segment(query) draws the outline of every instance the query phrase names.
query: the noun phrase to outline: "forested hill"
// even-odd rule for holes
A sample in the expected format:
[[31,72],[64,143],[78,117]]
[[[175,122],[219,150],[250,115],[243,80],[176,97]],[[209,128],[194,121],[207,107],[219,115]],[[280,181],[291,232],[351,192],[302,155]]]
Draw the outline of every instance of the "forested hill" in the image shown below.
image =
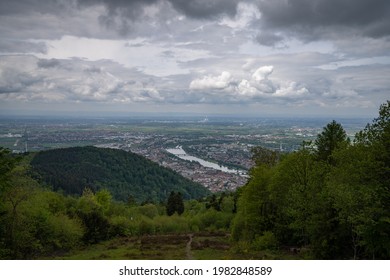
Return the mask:
[[53,186],[54,190],[61,190],[68,194],[72,194],[81,195],[84,189],[87,187],[95,191],[101,189],[108,189],[116,200],[126,201],[132,196],[137,202],[150,201],[158,202],[166,200],[172,190],[182,192],[184,199],[189,199],[198,198],[206,196],[209,192],[206,188],[183,177],[174,171],[163,167],[139,155],[121,150],[103,148],[89,147],[77,147],[51,150],[39,152],[35,155],[31,162],[34,171],[46,183]]

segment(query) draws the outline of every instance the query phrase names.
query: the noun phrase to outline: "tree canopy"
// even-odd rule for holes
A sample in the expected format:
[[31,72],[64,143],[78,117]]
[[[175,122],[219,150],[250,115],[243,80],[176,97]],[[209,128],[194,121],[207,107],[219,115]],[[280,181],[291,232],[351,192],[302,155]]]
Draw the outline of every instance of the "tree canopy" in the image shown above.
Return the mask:
[[[316,149],[308,149],[304,146],[299,150],[281,157],[279,161],[258,160],[250,173],[251,177],[248,183],[242,188],[238,203],[238,212],[233,221],[232,236],[238,243],[244,241],[253,248],[257,247],[266,248],[285,247],[302,248],[310,252],[312,258],[326,259],[361,258],[373,258],[388,259],[390,255],[390,205],[389,176],[390,166],[389,162],[390,148],[390,101],[380,107],[379,116],[362,131],[357,134],[355,141],[351,144],[341,124],[333,121],[325,126],[315,141]],[[260,155],[273,155],[272,151],[264,152],[262,147]],[[259,158],[272,158],[263,156]]]
[[187,179],[170,169],[162,167],[157,164],[143,157],[133,153],[114,149],[107,149],[92,147],[76,147],[72,148],[43,151],[36,154],[31,162],[33,169],[45,183],[53,186],[55,190],[61,190],[68,194],[74,194],[81,195],[86,186],[95,192],[102,189],[107,189],[112,195],[114,199],[127,202],[131,196],[139,203],[144,202],[155,202],[166,201],[171,191],[180,191],[185,199],[201,198],[210,192],[199,184]]
[[317,148],[317,152],[318,158],[325,161],[329,161],[331,155],[334,150],[342,145],[347,143],[349,140],[346,133],[341,124],[333,120],[332,122],[326,125],[321,133],[317,135],[315,142]]
[[167,208],[166,206],[168,216],[172,216],[175,212],[176,213],[179,215],[183,214],[184,210],[184,204],[182,195],[180,192],[174,193],[176,192],[172,191],[168,199],[167,204]]

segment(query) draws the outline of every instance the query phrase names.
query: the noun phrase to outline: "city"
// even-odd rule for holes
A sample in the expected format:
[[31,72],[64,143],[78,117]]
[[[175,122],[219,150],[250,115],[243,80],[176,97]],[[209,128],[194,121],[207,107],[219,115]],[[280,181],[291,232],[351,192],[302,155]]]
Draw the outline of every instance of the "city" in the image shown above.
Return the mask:
[[[303,120],[281,119],[253,119],[223,118],[219,117],[207,119],[186,117],[182,118],[91,118],[87,119],[67,118],[58,118],[54,119],[46,118],[4,118],[0,120],[0,146],[10,149],[15,153],[32,152],[48,149],[87,145],[124,150],[139,154],[192,180],[201,184],[214,192],[234,190],[239,187],[245,185],[248,178],[248,172],[253,164],[251,157],[251,148],[255,146],[261,146],[282,152],[290,152],[298,149],[303,141],[313,140],[328,120],[314,119]],[[224,172],[219,167],[213,168],[211,164],[202,164],[198,162],[184,159],[168,151],[176,147],[182,147],[186,154],[196,159],[200,159],[205,162],[231,169],[238,172]],[[342,120],[349,137],[353,138],[355,133],[363,128],[366,123],[363,119]]]

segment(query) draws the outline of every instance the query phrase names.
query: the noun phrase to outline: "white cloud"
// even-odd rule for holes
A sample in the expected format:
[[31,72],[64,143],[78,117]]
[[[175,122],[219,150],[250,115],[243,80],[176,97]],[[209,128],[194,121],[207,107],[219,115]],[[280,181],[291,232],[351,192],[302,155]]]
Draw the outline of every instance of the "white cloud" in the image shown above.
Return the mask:
[[300,98],[308,95],[309,93],[308,89],[302,86],[298,85],[298,83],[294,81],[284,81],[272,80],[268,78],[273,72],[275,68],[271,65],[260,67],[253,73],[250,80],[243,79],[239,84],[237,90],[239,94],[244,96],[251,97],[276,98]]
[[[132,69],[128,69],[115,63],[106,61],[94,62],[79,60],[41,60],[31,56],[15,56],[11,57],[4,57],[0,64],[0,100],[8,101],[13,100],[22,100],[25,102],[82,102],[99,103],[103,102],[110,103],[153,102],[161,102],[163,99],[150,77]],[[17,67],[20,63],[24,63],[24,69]]]
[[196,79],[191,82],[189,87],[194,90],[215,89],[219,89],[219,90],[228,88],[232,80],[232,76],[229,72],[225,71],[220,75],[218,76],[206,76],[200,79]]
[[[132,104],[139,110],[152,111],[163,103],[175,111],[187,106],[200,111],[216,103],[227,112],[234,106],[244,106],[244,110],[264,105],[279,111],[287,104],[300,105],[315,113],[317,108],[326,108],[328,114],[333,114],[333,107],[348,106],[346,113],[354,111],[360,113],[360,106],[371,106],[371,112],[376,115],[378,106],[389,97],[390,45],[388,23],[388,4],[369,5],[368,1],[311,1],[323,4],[333,2],[324,10],[313,15],[315,4],[299,5],[299,1],[285,1],[225,0],[177,1],[173,0],[101,1],[48,1],[43,5],[38,0],[0,2],[0,38],[0,112],[12,99],[18,108],[28,107],[34,102],[46,104],[77,103],[92,111],[94,107],[109,104],[128,106]],[[353,10],[338,9],[345,4],[354,5]],[[361,11],[368,12],[363,18]],[[346,13],[349,17],[339,17]]]
[[258,94],[258,92],[257,88],[253,87],[249,81],[245,79],[243,79],[239,84],[237,89],[239,95],[248,96],[254,96]]
[[309,90],[303,86],[294,81],[281,81],[269,79],[275,68],[271,65],[258,67],[252,75],[245,73],[248,77],[245,77],[241,80],[232,76],[231,72],[224,71],[220,76],[205,76],[202,78],[193,80],[190,84],[189,88],[192,90],[202,91],[206,93],[201,100],[206,101],[205,95],[220,94],[224,102],[242,102],[256,102],[258,98],[270,100],[275,99],[286,99],[302,98],[309,95]]
[[287,82],[286,84],[277,89],[273,95],[273,96],[277,97],[296,98],[301,98],[309,95],[309,93],[308,89],[302,86],[300,86],[295,82]]
[[273,66],[263,66],[259,68],[253,73],[252,78],[253,79],[256,81],[261,81],[269,78],[267,77],[270,75],[271,75],[274,69]]
[[[189,69],[185,69],[181,67],[181,63],[203,58],[204,59],[214,57],[208,51],[204,50],[191,49],[182,44],[166,44],[152,43],[146,38],[138,38],[130,40],[115,40],[101,39],[85,38],[69,36],[64,36],[58,40],[48,40],[44,41],[48,47],[46,54],[39,55],[39,57],[49,59],[53,58],[60,59],[68,59],[74,57],[83,58],[92,61],[96,61],[106,59],[117,62],[130,68],[137,67],[147,74],[161,77],[165,76],[189,73]],[[169,52],[170,56],[163,55]]]

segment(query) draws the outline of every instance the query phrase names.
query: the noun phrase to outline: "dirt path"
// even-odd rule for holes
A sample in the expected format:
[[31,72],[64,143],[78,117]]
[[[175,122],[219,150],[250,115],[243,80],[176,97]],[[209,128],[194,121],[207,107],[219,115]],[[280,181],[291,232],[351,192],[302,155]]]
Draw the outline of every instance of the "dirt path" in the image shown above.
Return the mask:
[[193,234],[189,234],[188,237],[189,237],[189,241],[187,242],[186,249],[186,256],[188,260],[192,260],[194,259],[191,251],[192,240],[193,238]]

